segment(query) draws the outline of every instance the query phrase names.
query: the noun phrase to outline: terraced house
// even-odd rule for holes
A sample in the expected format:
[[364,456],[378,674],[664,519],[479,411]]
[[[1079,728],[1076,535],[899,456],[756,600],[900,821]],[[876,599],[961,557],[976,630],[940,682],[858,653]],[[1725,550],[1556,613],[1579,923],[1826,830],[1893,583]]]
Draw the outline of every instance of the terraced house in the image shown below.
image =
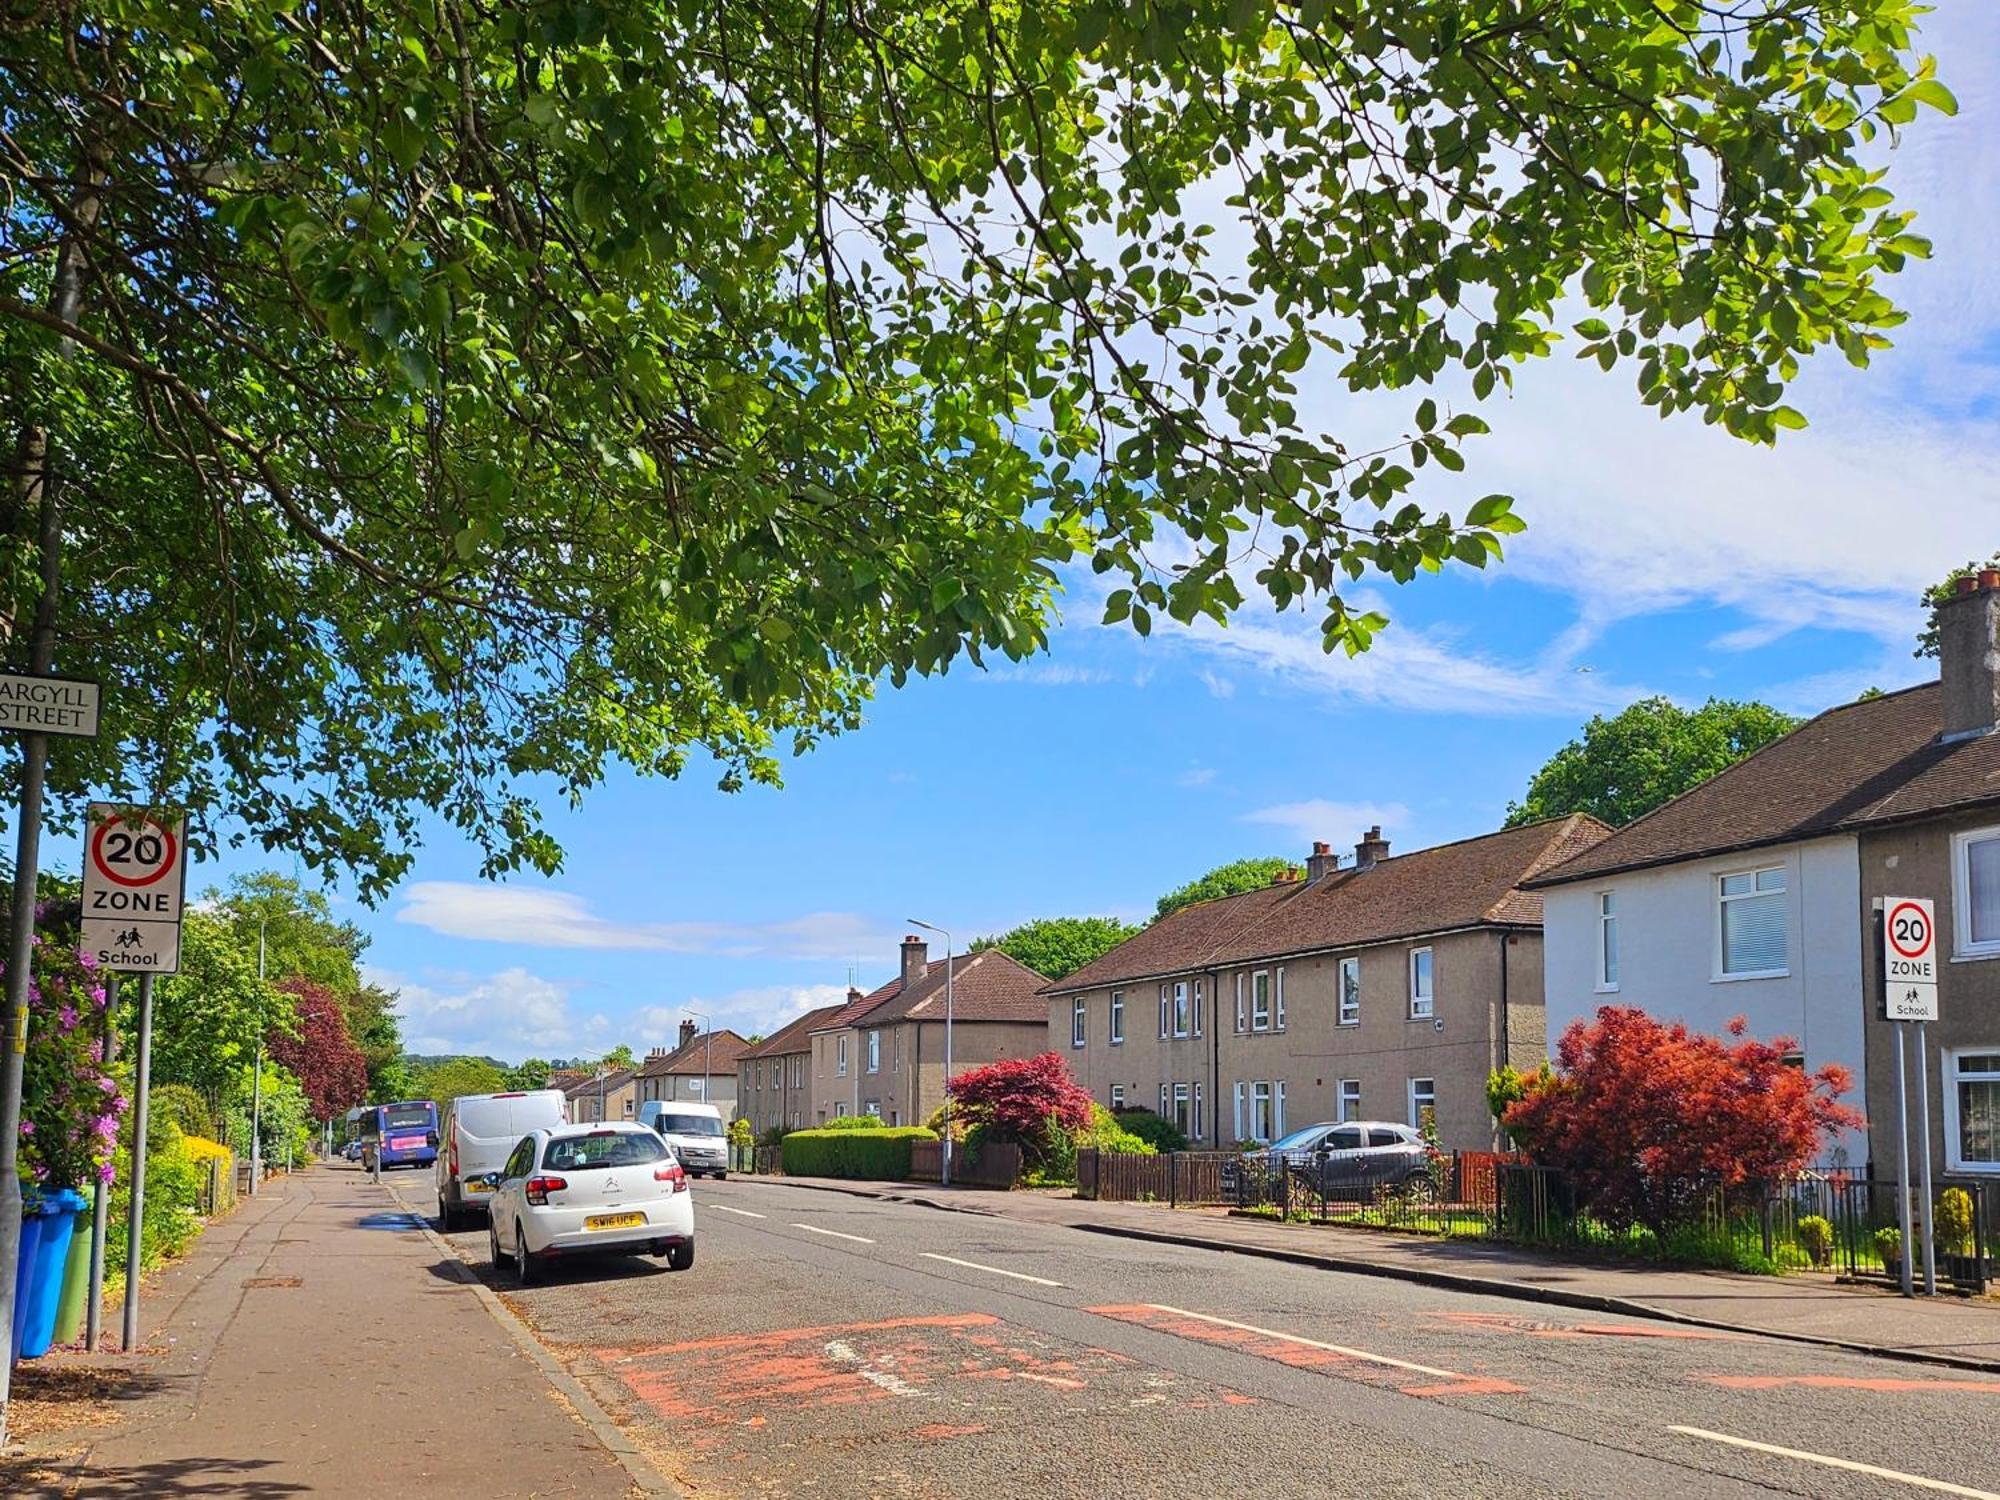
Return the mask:
[[1262,889],[1180,908],[1061,982],[1045,986],[1051,1039],[1095,1097],[1111,1107],[1155,1107],[1205,1146],[1276,1139],[1292,1127],[1323,1121],[1368,1119],[1418,1122],[1428,1108],[1447,1148],[1485,1148],[1495,1139],[1484,1090],[1488,1072],[1505,1060],[1529,1068],[1544,1056],[1540,896],[1520,888],[1525,880],[1589,847],[1609,831],[1592,818],[1573,815],[1394,857],[1377,827],[1360,840],[1350,863],[1318,843],[1304,868]]
[[[738,1060],[737,1115],[748,1120],[753,1131],[759,1135],[772,1128],[800,1129],[814,1122],[811,1087],[812,1031],[829,1020],[844,1007],[835,1005],[809,1011],[741,1054]],[[849,1001],[859,997],[859,991],[850,991]]]
[[[812,1031],[811,1084],[814,1122],[849,1114],[875,1114],[892,1125],[922,1124],[943,1102],[947,961],[930,959],[926,942],[911,935],[902,941],[898,976],[867,995],[857,995]],[[950,959],[954,1075],[991,1061],[1037,1055],[1049,1046],[1046,1010],[1039,992],[1045,978],[995,949]]]

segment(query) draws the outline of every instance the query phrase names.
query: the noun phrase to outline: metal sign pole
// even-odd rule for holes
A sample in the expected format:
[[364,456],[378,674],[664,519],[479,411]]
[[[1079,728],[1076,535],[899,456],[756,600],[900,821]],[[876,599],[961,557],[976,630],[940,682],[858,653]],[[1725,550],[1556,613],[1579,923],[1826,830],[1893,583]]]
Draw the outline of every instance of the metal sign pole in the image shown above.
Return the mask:
[[[31,965],[47,739],[43,734],[29,734],[25,743],[21,808],[13,886],[11,932],[6,975],[5,1059],[0,1059],[0,1444],[5,1442],[7,1409],[14,1358],[13,1335],[16,1285],[23,1216],[18,1161],[25,1056],[29,1027],[28,993]],[[39,628],[34,652],[38,659],[44,655]]]
[[1898,1163],[1897,1196],[1901,1240],[1900,1277],[1902,1295],[1913,1296],[1912,1254],[1915,1248],[1910,1201],[1909,1119],[1905,1033],[1906,1026],[1894,1022],[1897,1107],[1898,1113]]
[[[89,1282],[86,1333],[86,1349],[96,1353],[100,1348],[105,1259],[111,1191],[110,1185],[101,1181],[95,1185],[92,1229],[89,1256]],[[108,1067],[116,1058],[117,1028],[114,1020],[118,994],[118,972],[109,970],[104,977],[106,1000],[101,1031],[103,1063]]]
[[1920,1021],[1916,1026],[1919,1096],[1921,1184],[1921,1225],[1923,1245],[1923,1271],[1926,1296],[1937,1295],[1933,1186],[1926,1027]]
[[139,1327],[139,1287],[141,1276],[146,1151],[149,1121],[150,1065],[154,976],[147,972],[140,978],[138,1040],[135,1087],[134,1141],[132,1159],[132,1181],[127,1232],[126,1278],[123,1309],[123,1350],[129,1354],[137,1347]]

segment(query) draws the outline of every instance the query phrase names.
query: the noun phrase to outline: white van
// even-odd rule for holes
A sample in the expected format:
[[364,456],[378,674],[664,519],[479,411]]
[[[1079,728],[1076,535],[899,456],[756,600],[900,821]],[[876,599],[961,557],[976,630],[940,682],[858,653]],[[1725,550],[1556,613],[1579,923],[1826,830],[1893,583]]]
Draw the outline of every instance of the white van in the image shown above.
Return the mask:
[[704,1103],[649,1100],[639,1106],[638,1123],[654,1129],[673,1150],[685,1171],[691,1176],[712,1176],[719,1180],[726,1178],[728,1162],[725,1127],[718,1108]]
[[566,1097],[561,1090],[546,1090],[461,1096],[450,1101],[440,1126],[440,1145],[435,1168],[441,1227],[448,1233],[466,1227],[471,1214],[485,1212],[484,1196],[492,1187],[482,1179],[503,1166],[516,1146],[535,1129],[554,1129],[567,1123]]

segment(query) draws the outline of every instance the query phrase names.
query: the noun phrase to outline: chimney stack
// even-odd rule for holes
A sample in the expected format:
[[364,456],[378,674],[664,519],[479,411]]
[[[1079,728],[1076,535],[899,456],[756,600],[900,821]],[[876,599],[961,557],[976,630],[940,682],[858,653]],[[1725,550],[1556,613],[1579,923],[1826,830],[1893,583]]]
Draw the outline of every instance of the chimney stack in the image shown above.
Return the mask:
[[1308,882],[1316,882],[1335,871],[1338,867],[1339,856],[1331,851],[1330,845],[1324,841],[1314,841],[1312,852],[1306,864],[1307,878]]
[[1360,842],[1355,847],[1355,867],[1357,871],[1366,871],[1389,856],[1389,842],[1384,839],[1379,824],[1370,827]]
[[1955,593],[1936,608],[1943,693],[1943,740],[1949,742],[1993,733],[2000,724],[2000,568],[1987,567],[1958,579]]
[[678,1038],[678,1047],[684,1047],[694,1040],[697,1033],[697,1026],[695,1021],[691,1019],[683,1019],[680,1023]]
[[901,961],[900,976],[903,989],[907,991],[923,979],[927,969],[927,941],[914,935],[907,935],[901,943]]
[[851,983],[847,990],[846,1003],[850,1005],[864,998],[864,993]]
[[650,1048],[647,1054],[647,1061],[649,1062],[663,1059],[669,1055],[668,1049],[661,1047]]

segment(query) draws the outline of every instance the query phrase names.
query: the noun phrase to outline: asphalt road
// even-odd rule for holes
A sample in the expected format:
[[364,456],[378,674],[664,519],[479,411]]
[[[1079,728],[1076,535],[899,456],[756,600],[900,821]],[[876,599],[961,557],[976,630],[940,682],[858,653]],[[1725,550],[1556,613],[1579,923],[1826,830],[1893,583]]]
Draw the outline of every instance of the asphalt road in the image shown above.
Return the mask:
[[[1675,1496],[2000,1496],[2000,1381],[1958,1372],[1292,1266],[856,1198],[759,1179],[697,1184],[698,1256],[693,1270],[673,1275],[641,1259],[579,1266],[524,1292],[503,1271],[492,1282],[655,1461],[699,1496],[1185,1496]],[[450,1238],[487,1277],[485,1229]],[[413,1205],[425,1205],[425,1185],[391,1179]]]

